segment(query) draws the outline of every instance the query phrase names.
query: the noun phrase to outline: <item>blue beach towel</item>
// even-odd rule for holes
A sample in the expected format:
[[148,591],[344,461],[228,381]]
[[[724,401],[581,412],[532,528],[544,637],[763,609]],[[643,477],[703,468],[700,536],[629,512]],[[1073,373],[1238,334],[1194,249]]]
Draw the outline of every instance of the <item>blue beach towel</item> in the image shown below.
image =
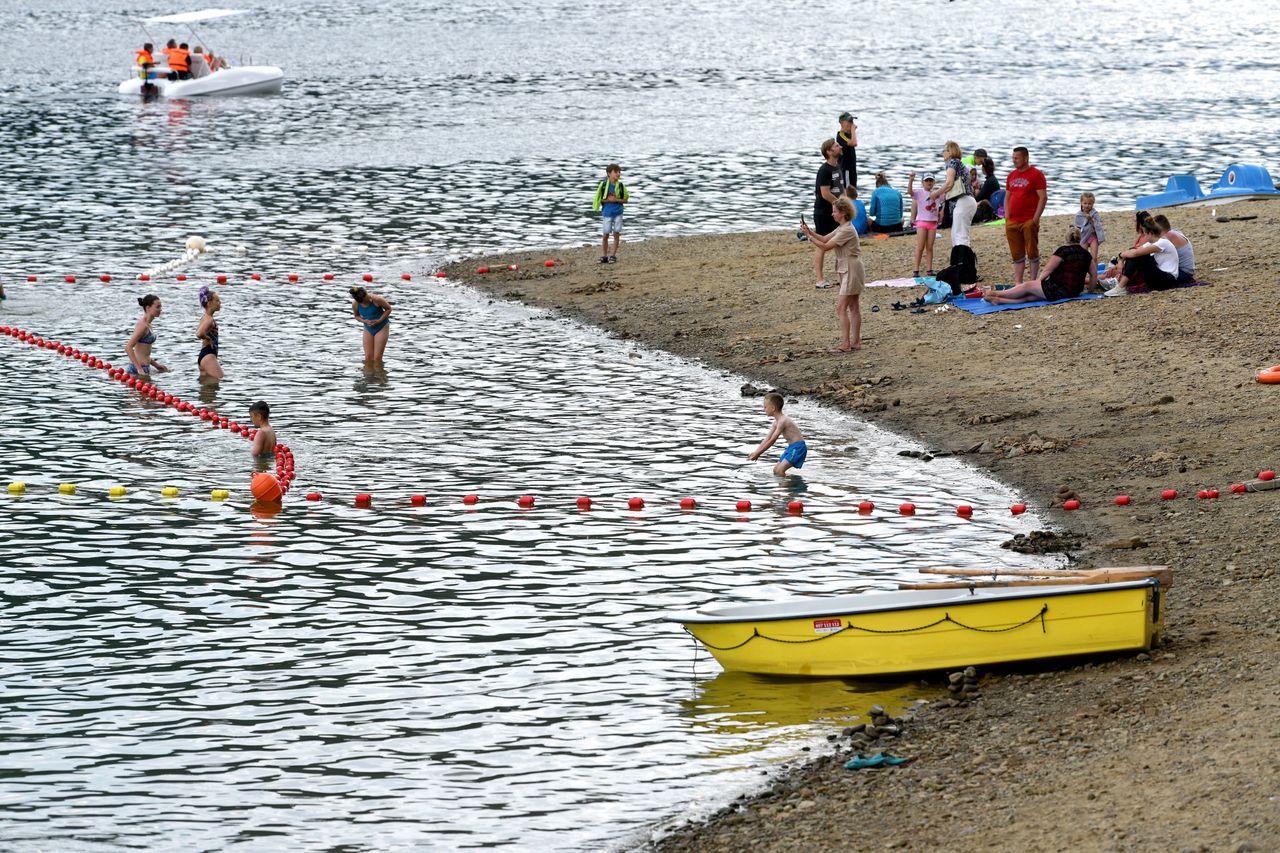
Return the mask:
[[983,315],[1008,310],[1056,305],[1072,301],[1094,300],[1103,298],[1101,294],[1082,294],[1080,296],[1050,301],[1041,300],[1017,303],[999,304],[992,304],[983,299],[954,298],[950,303],[952,307],[977,315]]

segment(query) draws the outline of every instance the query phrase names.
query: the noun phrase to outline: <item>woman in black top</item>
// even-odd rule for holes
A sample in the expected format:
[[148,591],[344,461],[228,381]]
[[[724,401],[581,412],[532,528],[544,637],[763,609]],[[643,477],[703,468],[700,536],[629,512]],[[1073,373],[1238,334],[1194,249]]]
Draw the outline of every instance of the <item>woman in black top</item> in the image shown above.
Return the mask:
[[1080,246],[1080,231],[1072,225],[1067,232],[1066,244],[1057,249],[1036,279],[1029,280],[1003,291],[989,290],[984,292],[983,298],[994,304],[1025,302],[1044,300],[1052,301],[1080,296],[1096,272],[1090,252]]

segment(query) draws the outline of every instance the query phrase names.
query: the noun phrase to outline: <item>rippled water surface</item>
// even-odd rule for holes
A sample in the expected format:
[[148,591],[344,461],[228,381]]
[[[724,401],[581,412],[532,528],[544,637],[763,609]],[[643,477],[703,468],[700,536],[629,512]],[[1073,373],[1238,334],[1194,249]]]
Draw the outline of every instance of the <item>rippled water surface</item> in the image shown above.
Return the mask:
[[[963,523],[950,510],[958,502],[1005,507],[1013,495],[949,460],[922,463],[895,455],[905,442],[806,402],[793,407],[814,448],[802,476],[781,482],[743,458],[769,425],[733,378],[426,277],[442,258],[484,250],[589,240],[589,197],[602,162],[623,160],[635,193],[631,237],[786,224],[807,207],[817,146],[842,108],[860,113],[862,167],[926,168],[946,137],[999,150],[1026,141],[1057,186],[1097,189],[1104,205],[1121,206],[1178,170],[1213,178],[1229,161],[1276,162],[1277,21],[1266,3],[1236,3],[1230,20],[1207,6],[1176,3],[1140,24],[1126,5],[1059,3],[1052,26],[1034,2],[844,6],[824,25],[810,5],[525,3],[262,2],[259,15],[205,27],[206,40],[231,55],[280,63],[291,78],[280,98],[142,104],[113,95],[138,38],[137,17],[176,9],[78,0],[0,8],[0,281],[0,320],[120,362],[142,289],[128,275],[175,259],[188,233],[207,235],[215,253],[149,285],[164,301],[155,355],[175,368],[159,382],[181,396],[240,418],[261,397],[299,465],[296,487],[279,513],[249,505],[247,443],[153,404],[81,365],[0,337],[0,481],[26,481],[26,496],[0,496],[0,594],[5,604],[0,845],[8,849],[444,849],[490,845],[564,849],[634,844],[660,822],[710,809],[876,701],[899,707],[921,694],[903,683],[780,682],[723,673],[661,614],[718,599],[742,601],[890,586],[930,565],[1024,565],[996,545],[1037,522],[986,511]],[[395,307],[386,371],[365,371],[342,291],[366,270]],[[221,318],[226,380],[211,389],[195,381],[195,287],[228,273]],[[884,512],[907,498],[921,507],[914,519]],[[374,495],[370,510],[351,505],[357,491]],[[853,509],[864,498],[882,507],[870,517]],[[517,510],[514,496],[536,495],[535,509]],[[207,499],[216,486],[234,491],[225,504]],[[697,512],[675,508],[685,494],[700,499]]]

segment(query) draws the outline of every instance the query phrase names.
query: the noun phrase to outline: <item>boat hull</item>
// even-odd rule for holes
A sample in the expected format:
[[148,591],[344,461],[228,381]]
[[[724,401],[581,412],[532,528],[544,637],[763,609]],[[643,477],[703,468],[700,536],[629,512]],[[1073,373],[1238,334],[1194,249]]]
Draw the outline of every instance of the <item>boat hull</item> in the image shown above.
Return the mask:
[[884,675],[1069,656],[1148,649],[1159,640],[1163,627],[1162,589],[1156,580],[1112,584],[1008,590],[936,591],[929,596],[888,593],[784,603],[778,606],[730,607],[671,617],[703,644],[726,670],[778,676],[851,677]]
[[[221,70],[198,79],[171,81],[162,77],[154,80],[161,97],[174,99],[202,97],[218,97],[252,95],[272,95],[281,93],[285,75],[280,68],[272,66],[239,66]],[[122,82],[118,88],[119,94],[137,96],[141,94],[142,79],[133,79]]]

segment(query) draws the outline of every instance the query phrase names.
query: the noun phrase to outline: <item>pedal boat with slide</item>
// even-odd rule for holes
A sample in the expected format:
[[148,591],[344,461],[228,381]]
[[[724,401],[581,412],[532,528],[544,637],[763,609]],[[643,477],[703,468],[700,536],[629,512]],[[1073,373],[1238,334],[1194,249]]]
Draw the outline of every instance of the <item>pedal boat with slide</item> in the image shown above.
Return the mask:
[[[710,604],[692,612],[669,615],[710,652],[725,670],[775,676],[830,677],[878,676],[1059,657],[1146,650],[1159,643],[1163,632],[1164,595],[1173,578],[1168,567],[1152,566],[1062,572],[1030,570],[1013,572],[1017,578],[968,579],[938,583],[900,584],[900,590],[730,606]],[[986,571],[935,570],[939,573],[992,576]]]
[[[238,65],[210,71],[202,61],[196,61],[192,54],[192,80],[168,80],[169,68],[162,63],[163,57],[158,55],[151,82],[156,85],[158,96],[173,99],[218,96],[268,95],[281,93],[285,74],[280,67],[261,65]],[[191,44],[205,46],[191,25],[246,14],[245,10],[215,9],[197,11],[143,19],[143,30],[149,42],[158,45],[164,43],[150,34],[146,25],[165,24],[186,25],[191,34]],[[141,96],[143,82],[139,68],[135,66],[131,71],[131,77],[118,85],[118,94]]]

